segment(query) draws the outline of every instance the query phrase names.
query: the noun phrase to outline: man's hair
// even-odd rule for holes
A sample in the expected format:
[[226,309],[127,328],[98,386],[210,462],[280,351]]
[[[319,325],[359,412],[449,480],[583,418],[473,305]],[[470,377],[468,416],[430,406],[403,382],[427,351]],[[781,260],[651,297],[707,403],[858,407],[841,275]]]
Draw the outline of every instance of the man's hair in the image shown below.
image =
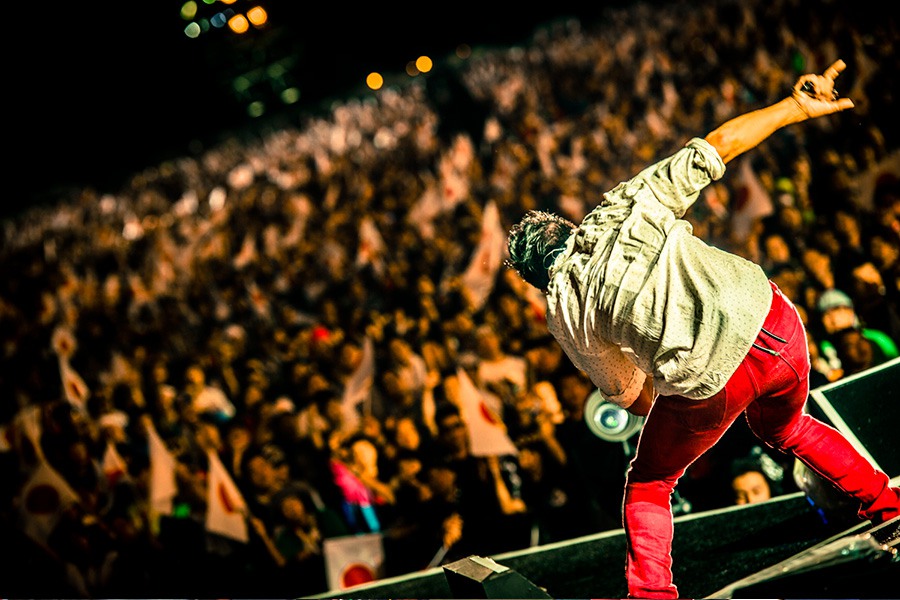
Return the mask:
[[509,258],[505,265],[514,269],[528,283],[541,290],[545,290],[549,284],[549,268],[568,238],[576,227],[572,222],[555,214],[538,210],[531,210],[526,213],[521,220],[510,229],[508,237]]

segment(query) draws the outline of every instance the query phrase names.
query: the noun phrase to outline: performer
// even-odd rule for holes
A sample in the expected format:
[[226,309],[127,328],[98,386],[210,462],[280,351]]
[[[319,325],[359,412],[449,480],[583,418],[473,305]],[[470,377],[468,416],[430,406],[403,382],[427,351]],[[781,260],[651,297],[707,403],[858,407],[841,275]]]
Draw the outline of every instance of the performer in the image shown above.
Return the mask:
[[739,415],[744,413],[754,433],[769,446],[794,456],[859,502],[859,517],[881,523],[900,514],[900,489],[890,486],[888,476],[869,463],[838,431],[804,413],[809,390],[810,363],[805,330],[797,310],[757,264],[703,243],[682,217],[706,185],[724,176],[725,164],[754,147],[784,126],[853,108],[852,100],[838,97],[833,81],[847,65],[838,59],[821,75],[801,75],[788,98],[729,120],[703,138],[693,138],[683,148],[605,193],[600,203],[577,225],[552,213],[531,210],[508,232],[509,266],[547,296],[547,326],[576,367],[584,371],[608,399],[646,419],[626,480],[623,514],[627,545],[626,572],[629,597],[678,598],[671,571],[672,515],[669,497],[688,466],[717,442]]

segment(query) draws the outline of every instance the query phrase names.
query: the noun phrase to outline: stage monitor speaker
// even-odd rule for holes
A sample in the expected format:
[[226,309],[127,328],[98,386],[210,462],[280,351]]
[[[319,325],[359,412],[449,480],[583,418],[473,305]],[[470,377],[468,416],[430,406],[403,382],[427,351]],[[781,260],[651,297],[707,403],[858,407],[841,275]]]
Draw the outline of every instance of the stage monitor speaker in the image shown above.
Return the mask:
[[812,390],[808,407],[810,414],[832,425],[843,433],[862,453],[891,477],[900,476],[900,454],[897,450],[897,433],[900,428],[900,356],[871,369]]
[[540,588],[512,569],[497,563],[491,559],[474,555],[443,566],[444,573],[454,598],[478,598],[482,599],[495,598],[546,599],[551,598],[544,589]]

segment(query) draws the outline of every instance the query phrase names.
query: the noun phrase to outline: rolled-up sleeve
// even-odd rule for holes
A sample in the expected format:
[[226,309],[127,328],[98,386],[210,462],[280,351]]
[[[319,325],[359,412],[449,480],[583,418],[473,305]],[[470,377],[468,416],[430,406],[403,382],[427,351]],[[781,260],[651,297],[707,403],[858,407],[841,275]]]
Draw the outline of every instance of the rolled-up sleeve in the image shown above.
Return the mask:
[[657,201],[665,206],[680,218],[697,199],[701,190],[712,182],[721,178],[725,171],[725,164],[714,147],[702,138],[693,138],[678,152],[654,165],[641,175],[642,183],[647,186]]

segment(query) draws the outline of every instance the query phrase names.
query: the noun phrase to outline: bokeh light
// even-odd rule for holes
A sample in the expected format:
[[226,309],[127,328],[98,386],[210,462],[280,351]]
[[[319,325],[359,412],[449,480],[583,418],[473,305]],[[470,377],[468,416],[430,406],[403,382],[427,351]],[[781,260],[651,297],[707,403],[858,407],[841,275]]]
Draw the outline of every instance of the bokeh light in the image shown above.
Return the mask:
[[196,22],[191,22],[185,27],[184,32],[187,37],[194,39],[198,37],[202,34],[202,30],[200,25]]
[[430,71],[433,67],[433,62],[431,58],[424,55],[415,60],[415,65],[419,72],[426,73]]
[[230,29],[236,33],[241,34],[246,32],[249,28],[249,23],[246,17],[242,14],[237,14],[228,19],[228,25]]
[[198,8],[197,4],[194,0],[190,0],[182,5],[180,13],[182,19],[189,21],[193,20],[197,14]]
[[268,15],[264,8],[260,6],[256,6],[247,11],[247,18],[253,26],[259,27],[265,24],[268,19]]
[[381,88],[384,84],[384,80],[381,74],[376,72],[371,72],[366,78],[366,83],[369,88],[373,90],[377,90]]

